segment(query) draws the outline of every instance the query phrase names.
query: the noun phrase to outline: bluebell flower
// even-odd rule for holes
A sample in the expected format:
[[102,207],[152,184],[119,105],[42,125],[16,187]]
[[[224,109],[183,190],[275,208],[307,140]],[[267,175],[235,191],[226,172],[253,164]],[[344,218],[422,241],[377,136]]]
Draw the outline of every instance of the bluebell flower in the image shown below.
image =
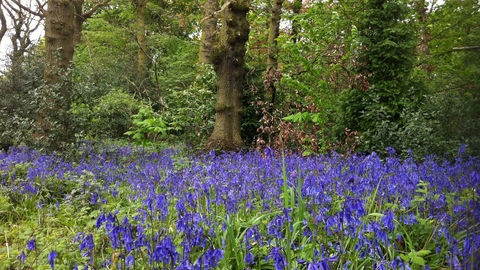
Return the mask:
[[51,269],[54,269],[55,261],[55,260],[57,256],[57,252],[54,250],[53,249],[50,253],[49,252],[48,259]]
[[134,256],[132,255],[128,255],[125,260],[126,265],[129,267],[133,266],[134,264]]
[[286,260],[286,259],[282,253],[282,248],[280,247],[272,247],[270,253],[266,258],[267,262],[269,258],[272,258],[274,262],[274,266],[276,270],[282,270],[287,268],[288,264]]
[[394,231],[395,227],[394,221],[395,217],[395,216],[392,210],[388,210],[386,214],[383,216],[382,221],[383,225],[390,231]]
[[91,234],[87,234],[89,235],[84,236],[81,242],[80,243],[79,248],[81,252],[85,250],[85,251],[83,254],[85,257],[90,255],[92,250],[94,249],[94,244],[93,235]]
[[150,255],[150,260],[153,261],[157,262],[161,262],[167,265],[174,265],[177,261],[179,255],[176,251],[175,245],[174,244],[170,237],[165,236],[158,244],[157,244],[153,251]]
[[255,263],[253,254],[249,251],[248,250],[244,259],[245,264],[249,265],[253,265]]
[[35,239],[31,239],[31,240],[27,242],[27,249],[31,251],[34,250],[35,250],[36,246],[36,244]]
[[26,258],[26,255],[22,250],[21,254],[16,258],[20,260],[22,264],[25,262]]

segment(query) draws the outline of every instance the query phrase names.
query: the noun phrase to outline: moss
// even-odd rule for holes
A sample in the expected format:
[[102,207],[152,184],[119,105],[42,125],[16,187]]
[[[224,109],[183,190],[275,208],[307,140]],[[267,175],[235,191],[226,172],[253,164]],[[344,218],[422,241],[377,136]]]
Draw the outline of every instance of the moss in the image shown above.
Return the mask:
[[230,106],[223,103],[217,102],[215,105],[215,111],[217,112],[221,112],[229,110],[232,110],[233,108],[233,106]]
[[211,59],[213,64],[219,64],[222,60],[227,50],[226,46],[222,44],[217,44],[213,46],[211,52]]
[[230,9],[235,12],[248,12],[250,8],[250,1],[246,0],[232,0],[230,4]]

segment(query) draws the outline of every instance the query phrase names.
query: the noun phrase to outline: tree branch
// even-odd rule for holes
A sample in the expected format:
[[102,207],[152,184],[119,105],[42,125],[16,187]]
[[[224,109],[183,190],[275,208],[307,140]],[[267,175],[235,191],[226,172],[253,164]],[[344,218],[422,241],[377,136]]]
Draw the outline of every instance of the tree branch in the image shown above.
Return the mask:
[[7,27],[5,15],[3,12],[2,6],[3,6],[2,0],[0,0],[0,20],[1,24],[0,33],[0,44],[4,36],[7,31]]
[[455,47],[451,49],[454,51],[469,51],[480,50],[480,46],[466,46],[464,47]]
[[213,13],[208,16],[203,18],[200,22],[201,25],[205,20],[207,20],[213,18],[219,18],[221,17],[220,14],[222,12],[231,4],[231,1],[228,1],[222,5],[221,9]]
[[28,7],[24,5],[18,0],[7,0],[12,2],[22,9],[30,13],[43,19],[44,17],[45,19],[45,11],[43,7],[45,4],[46,3],[42,4],[37,0],[38,8],[39,11],[35,11]]
[[92,9],[82,14],[82,16],[84,19],[88,19],[89,18],[100,8],[108,5],[111,0],[107,0],[103,2],[94,6]]

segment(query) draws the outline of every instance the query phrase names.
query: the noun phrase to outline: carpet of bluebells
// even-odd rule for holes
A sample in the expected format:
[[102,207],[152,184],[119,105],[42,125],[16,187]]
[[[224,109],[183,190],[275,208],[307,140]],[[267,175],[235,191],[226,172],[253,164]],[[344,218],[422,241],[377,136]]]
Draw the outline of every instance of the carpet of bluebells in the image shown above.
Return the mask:
[[480,159],[462,156],[461,150],[456,159],[451,161],[429,156],[420,162],[396,159],[393,149],[387,158],[375,154],[344,156],[336,154],[309,157],[276,155],[271,149],[260,152],[188,155],[181,151],[172,149],[152,151],[131,147],[105,146],[100,148],[84,143],[68,158],[53,154],[47,155],[25,148],[14,148],[0,153],[0,260],[0,269],[480,269]]

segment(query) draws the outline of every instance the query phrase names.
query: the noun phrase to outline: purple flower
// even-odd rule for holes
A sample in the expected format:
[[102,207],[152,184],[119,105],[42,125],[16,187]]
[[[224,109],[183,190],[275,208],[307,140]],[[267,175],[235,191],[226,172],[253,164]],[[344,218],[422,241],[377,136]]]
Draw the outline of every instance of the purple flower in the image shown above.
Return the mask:
[[130,256],[127,256],[125,261],[127,266],[133,266],[134,262],[134,256],[132,255],[128,255]]
[[79,246],[80,251],[86,250],[84,251],[86,252],[82,255],[87,257],[94,248],[94,244],[93,235],[91,234],[87,234],[89,235],[85,236]]
[[57,252],[54,250],[53,250],[49,253],[48,258],[48,260],[52,270],[53,268],[54,270],[54,265],[55,259],[57,256]]
[[31,240],[27,242],[27,249],[31,251],[34,250],[35,250],[36,246],[36,244],[35,239],[31,239]]
[[395,229],[394,222],[395,216],[392,210],[390,210],[383,216],[382,221],[383,225],[390,231],[392,231]]
[[280,247],[272,247],[272,248],[269,255],[266,258],[267,261],[269,258],[273,258],[274,262],[274,266],[276,270],[282,270],[286,268],[288,264],[285,257],[283,255],[281,251],[283,249]]
[[253,254],[249,251],[247,251],[247,253],[244,259],[245,264],[250,265],[254,264],[255,263]]
[[150,255],[150,260],[157,262],[161,262],[166,264],[167,265],[173,265],[175,264],[177,260],[179,255],[176,251],[175,245],[174,244],[172,240],[168,237],[164,237],[161,242],[159,242]]
[[26,255],[22,250],[21,254],[16,258],[20,260],[22,264],[25,262],[26,258]]

